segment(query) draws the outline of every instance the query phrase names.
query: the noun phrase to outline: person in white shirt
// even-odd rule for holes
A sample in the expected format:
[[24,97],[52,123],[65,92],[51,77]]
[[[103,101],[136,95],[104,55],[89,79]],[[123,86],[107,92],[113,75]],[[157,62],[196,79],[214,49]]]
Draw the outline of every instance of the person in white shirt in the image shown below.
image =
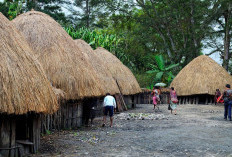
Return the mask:
[[107,93],[105,99],[104,97],[103,108],[104,115],[103,119],[103,123],[102,127],[104,127],[106,123],[106,118],[109,111],[110,121],[110,127],[114,126],[113,125],[113,119],[114,109],[116,109],[116,102],[114,97],[109,94],[111,93]]

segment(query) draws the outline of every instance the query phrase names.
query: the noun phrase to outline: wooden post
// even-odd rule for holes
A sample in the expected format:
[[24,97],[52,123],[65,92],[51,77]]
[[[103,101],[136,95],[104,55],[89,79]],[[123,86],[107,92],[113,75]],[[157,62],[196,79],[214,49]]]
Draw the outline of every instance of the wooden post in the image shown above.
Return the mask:
[[214,104],[213,103],[213,97],[210,96],[210,105]]
[[83,112],[83,103],[82,102],[78,102],[78,124],[77,124],[79,128],[82,124],[82,120]]
[[186,97],[186,104],[189,104],[189,97]]
[[197,95],[196,99],[196,103],[198,106],[199,102],[199,97]]
[[[10,147],[15,147],[15,144],[16,140],[15,142],[16,138],[16,124],[15,120],[11,119],[10,121],[11,125],[10,123],[11,127],[10,129],[11,133],[10,142]],[[14,153],[16,153],[15,149],[12,149],[10,152],[10,157],[14,157],[16,154]]]
[[[10,125],[9,121],[7,124],[7,119],[6,121],[5,117],[0,117],[0,140],[1,138],[0,143],[0,148],[9,148],[10,146]],[[0,150],[0,155],[8,157],[9,155],[9,150]]]
[[206,99],[205,104],[208,105],[208,96],[206,96]]

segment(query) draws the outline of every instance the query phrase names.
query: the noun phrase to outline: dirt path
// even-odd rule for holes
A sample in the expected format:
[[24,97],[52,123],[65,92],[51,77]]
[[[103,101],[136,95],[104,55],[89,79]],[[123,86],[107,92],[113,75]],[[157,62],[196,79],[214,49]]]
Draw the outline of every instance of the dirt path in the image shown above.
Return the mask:
[[156,112],[152,109],[152,105],[138,105],[136,109],[121,114],[115,115],[115,124],[113,128],[108,127],[108,125],[104,128],[100,127],[101,123],[101,119],[95,119],[95,126],[88,128],[83,128],[73,131],[64,131],[59,133],[54,133],[48,136],[44,136],[41,142],[42,146],[40,152],[35,156],[68,156],[72,157],[81,156],[94,156],[98,157],[103,156],[134,156],[132,157],[141,156],[232,156],[232,121],[224,121],[223,116],[223,106],[195,105],[182,105],[178,106],[178,115],[171,115],[167,109],[167,105],[160,106],[160,112]]

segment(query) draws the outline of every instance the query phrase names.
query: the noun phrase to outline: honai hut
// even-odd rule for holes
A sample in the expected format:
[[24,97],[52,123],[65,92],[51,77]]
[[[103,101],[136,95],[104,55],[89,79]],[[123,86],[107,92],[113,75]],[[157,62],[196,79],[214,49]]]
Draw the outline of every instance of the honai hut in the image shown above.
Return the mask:
[[171,83],[170,87],[174,87],[177,93],[179,99],[179,103],[184,104],[209,104],[214,102],[214,97],[216,89],[220,89],[221,93],[225,88],[226,83],[227,84],[231,84],[232,82],[232,78],[228,72],[221,66],[212,59],[210,57],[203,55],[202,55],[194,59],[193,60],[181,70]]
[[22,156],[29,153],[33,153],[37,152],[40,144],[40,114],[51,114],[57,111],[58,107],[56,97],[42,67],[37,60],[30,55],[32,51],[23,37],[9,20],[0,13],[0,56],[1,60],[0,65],[0,156],[5,157],[13,157]]
[[141,89],[135,77],[129,68],[124,65],[117,57],[105,49],[100,47],[93,51],[97,54],[97,55],[106,65],[107,70],[111,73],[117,84],[119,88],[120,93],[124,96],[125,103],[130,107],[134,107],[135,104],[139,102],[138,97],[139,99],[138,95],[141,91]]
[[19,31],[24,35],[28,43],[35,53],[35,56],[39,61],[45,70],[46,74],[48,78],[51,82],[54,87],[60,89],[65,93],[65,97],[59,111],[53,116],[48,118],[48,123],[44,124],[43,126],[50,129],[69,128],[74,128],[80,126],[82,122],[83,104],[81,99],[86,98],[104,95],[101,82],[92,66],[87,59],[78,49],[78,48],[73,40],[60,25],[53,19],[49,16],[43,13],[36,11],[30,11],[20,15],[13,20],[13,22],[16,26]]
[[[115,96],[116,98],[118,93],[119,94],[120,92],[115,80],[110,72],[106,67],[107,67],[106,63],[101,60],[93,50],[90,45],[83,40],[79,39],[78,38],[75,42],[81,52],[82,53],[87,57],[97,73],[99,74],[100,80],[102,81],[104,96],[107,92],[108,93]],[[100,115],[103,113],[102,110],[103,97],[99,97],[98,100],[97,107],[98,115]]]

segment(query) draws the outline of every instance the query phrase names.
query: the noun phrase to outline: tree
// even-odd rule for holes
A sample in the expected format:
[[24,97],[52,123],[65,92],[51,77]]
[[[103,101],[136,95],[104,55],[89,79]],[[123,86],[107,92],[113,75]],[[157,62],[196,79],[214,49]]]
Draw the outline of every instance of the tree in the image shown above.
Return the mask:
[[[18,0],[6,1],[6,0],[2,3],[0,3],[1,11],[7,17],[11,20],[17,16],[17,15],[31,10],[34,9],[34,10],[43,12],[49,15],[57,21],[61,23],[62,24],[68,23],[70,22],[67,18],[62,10],[62,7],[65,5],[71,4],[67,1],[61,0]],[[7,13],[6,11],[7,9]]]
[[165,83],[170,84],[171,82],[174,78],[175,77],[172,72],[173,69],[179,66],[179,62],[178,64],[174,64],[166,65],[162,55],[156,55],[155,58],[155,64],[151,64],[151,66],[150,64],[151,70],[147,71],[148,74],[156,74],[155,77],[154,81],[158,82],[162,81],[161,82]]
[[61,0],[28,0],[26,3],[25,11],[30,11],[32,9],[43,12],[49,15],[53,18],[58,22],[62,24],[70,23],[69,19],[66,16],[62,9],[62,7],[64,7],[71,4],[69,1]]
[[82,27],[86,27],[88,28],[92,26],[93,26],[96,21],[97,17],[102,13],[100,12],[104,10],[104,5],[102,5],[104,2],[104,0],[75,0],[74,3],[74,5],[79,9],[73,9],[72,7],[71,11],[75,17],[72,17],[73,20],[79,20],[78,25],[81,25]]
[[153,40],[148,44],[153,51],[157,51],[167,55],[172,60],[176,63],[178,63],[183,60],[183,65],[185,65],[200,54],[202,46],[202,42],[208,29],[209,22],[206,17],[207,13],[207,10],[210,5],[209,1],[195,0],[177,0],[173,1],[169,0],[136,0],[137,4],[142,10],[139,17],[140,23],[152,32]]
[[[208,34],[207,43],[208,47],[214,48],[213,49],[211,53],[208,54],[210,55],[216,52],[219,52],[223,61],[223,66],[227,71],[229,68],[229,61],[231,58],[231,54],[232,56],[231,50],[232,22],[232,2],[229,0],[219,0],[217,1],[213,1],[212,4],[213,6],[211,10],[211,15],[213,18],[211,25],[212,23],[212,29],[209,35]],[[221,39],[224,42],[220,42]]]

